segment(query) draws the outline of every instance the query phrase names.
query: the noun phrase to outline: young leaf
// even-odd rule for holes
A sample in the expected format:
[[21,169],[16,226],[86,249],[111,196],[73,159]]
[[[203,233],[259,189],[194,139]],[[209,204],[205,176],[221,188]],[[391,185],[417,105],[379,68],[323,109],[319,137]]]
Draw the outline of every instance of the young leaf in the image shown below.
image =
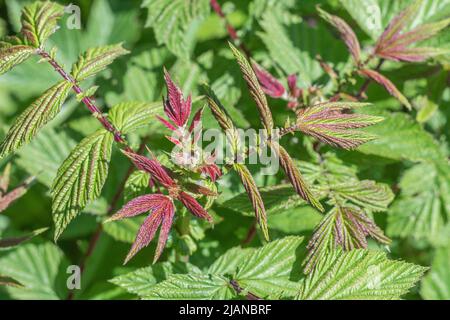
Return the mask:
[[450,19],[448,18],[444,20],[432,23],[421,25],[406,33],[402,33],[403,29],[416,17],[423,2],[422,0],[416,0],[409,6],[392,19],[389,25],[379,39],[375,49],[375,54],[382,58],[398,61],[417,62],[423,61],[433,56],[450,52],[447,50],[442,50],[435,48],[409,48],[410,45],[430,38],[449,25]]
[[305,200],[320,211],[323,213],[324,209],[320,202],[314,195],[307,184],[304,180],[298,168],[286,150],[281,146],[279,145],[272,149],[278,153],[280,164],[289,180],[293,186],[296,192]]
[[54,224],[56,228],[55,233],[55,239],[58,239],[67,226],[86,206],[90,202],[98,198],[100,194],[107,177],[113,142],[113,135],[103,129],[82,140],[60,167],[52,188],[52,193],[53,203],[52,207]]
[[368,217],[361,211],[355,208],[347,207],[339,207],[337,206],[330,211],[316,229],[308,245],[309,253],[305,261],[305,273],[310,273],[318,262],[322,261],[331,252],[339,247],[346,251],[348,251],[359,248],[367,248],[367,237],[371,237],[384,244],[389,244],[390,240],[386,237],[381,229]]
[[421,25],[406,33],[397,36],[390,41],[382,42],[379,43],[376,49],[376,53],[379,57],[396,61],[417,62],[423,61],[433,56],[450,52],[444,49],[422,47],[416,48],[407,48],[412,44],[431,38],[445,28],[450,24],[450,18],[438,22]]
[[88,49],[87,52],[80,56],[78,62],[72,66],[72,75],[76,81],[82,81],[92,76],[93,76],[107,68],[107,66],[113,63],[115,59],[121,56],[125,55],[130,52],[122,47],[122,44],[111,45]]
[[45,42],[57,29],[57,23],[59,19],[64,13],[64,8],[62,5],[48,1],[37,1],[24,7],[21,18],[22,28],[21,33],[29,44],[36,48],[41,48]]
[[271,97],[276,98],[280,98],[284,96],[286,92],[286,90],[282,84],[273,76],[260,65],[254,61],[252,61],[252,66],[265,94]]
[[318,11],[322,18],[335,27],[339,32],[353,58],[354,62],[358,65],[360,61],[361,50],[359,42],[352,28],[343,20],[337,16],[331,15],[323,10],[318,6]]
[[247,83],[251,95],[256,103],[257,107],[259,111],[261,120],[264,125],[265,129],[270,133],[274,126],[271,112],[268,104],[267,99],[255,73],[255,72],[245,56],[235,47],[230,43],[229,44],[232,51],[237,60],[244,78]]
[[374,70],[364,69],[362,69],[358,71],[360,74],[373,80],[384,87],[389,93],[397,99],[405,106],[410,110],[412,109],[411,105],[408,100],[396,87],[390,80],[378,72]]
[[0,159],[18,150],[23,145],[31,141],[41,128],[54,118],[59,112],[69,93],[72,85],[65,81],[56,85],[48,90],[39,98],[17,118],[0,146]]
[[389,260],[384,252],[365,250],[356,250],[345,253],[339,250],[332,252],[321,260],[314,271],[307,276],[301,283],[301,289],[298,296],[299,300],[353,300],[357,299],[366,300],[388,300],[399,299],[411,289],[421,277],[426,270],[426,268],[406,262]]
[[34,48],[26,45],[13,45],[9,43],[5,42],[0,42],[0,75],[4,74],[23,62],[30,57],[30,56],[35,50]]
[[235,164],[233,167],[238,174],[247,192],[247,194],[251,202],[254,209],[256,218],[260,226],[266,240],[269,241],[269,236],[267,224],[267,219],[265,207],[258,188],[251,174],[245,165]]
[[370,126],[382,121],[383,118],[374,116],[358,114],[351,114],[344,112],[354,108],[366,106],[368,104],[345,102],[329,102],[302,109],[297,112],[297,128],[304,133],[312,136],[323,142],[336,147],[340,147],[346,149],[354,149],[363,144],[376,138],[376,137],[363,131],[352,130]]
[[398,37],[401,32],[414,17],[418,11],[423,0],[414,0],[412,4],[407,7],[396,16],[391,21],[388,26],[380,37],[378,41],[378,46],[382,46],[385,44],[390,42]]
[[[176,127],[184,127],[189,119],[192,109],[192,99],[190,95],[185,101],[182,91],[175,83],[166,69],[164,69],[164,75],[167,88],[167,98],[164,102],[164,110],[166,115],[172,122]],[[173,129],[171,130],[175,131],[173,125],[169,123],[165,125]]]

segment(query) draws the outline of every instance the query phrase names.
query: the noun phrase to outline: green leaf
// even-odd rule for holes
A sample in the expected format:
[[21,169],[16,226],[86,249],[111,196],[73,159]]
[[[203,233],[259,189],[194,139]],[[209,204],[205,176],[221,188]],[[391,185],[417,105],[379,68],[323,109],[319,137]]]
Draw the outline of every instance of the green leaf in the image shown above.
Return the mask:
[[59,169],[52,190],[53,206],[52,204],[53,218],[56,227],[55,234],[57,240],[67,226],[79,213],[86,205],[99,197],[102,189],[107,177],[113,142],[113,135],[102,129],[92,135],[84,139],[72,152]]
[[121,56],[125,55],[130,52],[122,47],[122,44],[116,44],[114,45],[105,46],[94,48],[88,49],[87,52],[80,56],[78,62],[73,65],[72,72],[72,76],[78,81],[82,81],[92,76],[93,76],[107,68],[107,66],[114,62],[114,60]]
[[431,267],[431,271],[423,278],[421,286],[421,295],[424,299],[431,300],[450,300],[450,246],[448,247],[440,248],[436,250],[434,259]]
[[72,86],[70,83],[64,81],[51,88],[39,98],[17,118],[0,146],[0,159],[16,151],[23,145],[31,141],[41,128],[54,118],[59,112],[69,93]]
[[248,257],[254,253],[256,249],[252,248],[245,248],[236,247],[238,248],[233,248],[229,250],[224,254],[217,259],[208,269],[208,273],[211,274],[230,275],[234,275],[240,266],[244,264]]
[[0,274],[10,277],[21,283],[25,287],[21,288],[7,288],[8,292],[14,299],[33,300],[48,300],[65,299],[67,295],[66,278],[66,270],[68,263],[60,249],[51,243],[46,243],[38,245],[29,244],[19,247],[0,258]]
[[394,195],[391,189],[388,185],[379,183],[369,180],[358,181],[356,178],[342,183],[333,184],[330,188],[335,196],[339,197],[340,199],[349,201],[354,204],[360,207],[373,212],[387,211],[389,205],[394,199]]
[[225,277],[216,275],[186,274],[176,274],[168,277],[168,279],[154,286],[152,290],[143,298],[147,299],[170,300],[229,300],[234,296],[234,292],[229,282]]
[[[304,255],[304,248],[299,248],[303,241],[303,237],[293,237],[293,236],[274,241],[251,253],[247,257],[239,267],[237,272],[233,278],[244,290],[260,297],[277,297],[281,296],[288,297],[294,297],[298,288],[298,284],[294,282],[295,278],[300,276],[299,267],[301,260]],[[297,270],[298,274],[294,274]]]
[[192,0],[188,1],[182,0],[145,0],[141,6],[148,9],[148,15],[146,23],[146,27],[152,27],[158,44],[160,45],[164,44],[173,54],[188,61],[192,48],[189,40],[193,40],[200,23],[207,17],[210,11],[210,5],[208,0]]
[[167,279],[171,274],[176,274],[199,273],[200,271],[198,268],[190,264],[179,262],[176,263],[164,262],[163,263],[159,263],[149,267],[138,269],[134,271],[114,278],[109,281],[131,293],[143,297],[147,296],[152,294],[153,290],[152,288],[157,284]]
[[30,57],[30,56],[35,50],[34,48],[26,45],[13,45],[6,42],[0,42],[0,75],[4,74],[23,62]]
[[64,13],[64,6],[48,1],[43,2],[37,1],[24,7],[21,18],[22,28],[21,32],[28,43],[36,48],[41,48],[45,42],[57,29],[57,23],[59,19]]
[[132,132],[142,127],[147,126],[150,122],[155,121],[155,116],[161,113],[163,109],[162,103],[160,102],[149,103],[135,102],[127,102],[119,104],[112,108],[109,114],[109,118],[111,121],[122,134],[127,134]]
[[332,252],[319,262],[315,270],[302,281],[298,298],[302,300],[352,300],[356,299],[367,300],[388,300],[399,299],[410,290],[421,277],[426,270],[426,268],[406,262],[389,260],[384,253],[378,251],[360,250],[356,250],[346,253],[339,251]]

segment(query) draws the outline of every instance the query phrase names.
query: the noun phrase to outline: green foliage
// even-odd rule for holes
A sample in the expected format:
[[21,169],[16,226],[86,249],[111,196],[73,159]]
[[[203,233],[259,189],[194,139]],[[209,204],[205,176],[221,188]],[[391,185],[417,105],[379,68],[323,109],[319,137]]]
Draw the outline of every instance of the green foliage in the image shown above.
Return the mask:
[[417,239],[426,239],[432,242],[440,243],[441,232],[445,234],[445,226],[450,216],[449,203],[450,177],[450,171],[447,161],[436,164],[428,163],[419,164],[406,171],[400,181],[401,194],[392,207],[389,212],[389,224],[387,230],[388,234],[392,236],[405,237],[413,237]]
[[66,282],[63,276],[65,274],[68,263],[61,250],[53,244],[48,243],[40,245],[26,244],[20,247],[16,250],[8,253],[0,258],[0,274],[10,277],[24,286],[18,288],[12,287],[8,288],[8,291],[11,296],[19,299],[56,300],[65,298],[67,293]]
[[[324,1],[266,0],[237,1],[179,0],[155,0],[133,1],[109,0],[80,1],[82,29],[71,28],[77,17],[66,11],[67,1],[25,1],[7,1],[0,6],[0,173],[0,299],[301,299],[449,299],[450,169],[449,160],[450,123],[448,78],[450,41],[448,35],[449,0],[328,0]],[[204,135],[201,146],[183,139],[200,119],[203,128],[224,134],[230,146],[223,163],[216,163]],[[268,176],[261,164],[247,164],[249,157],[263,152],[266,145],[271,148],[280,171]],[[82,265],[81,290],[67,291],[68,265]],[[240,129],[266,129],[254,147],[240,144]],[[143,250],[126,266],[122,265],[130,246]],[[119,212],[130,219],[103,223]],[[182,162],[187,154],[198,156],[199,163]],[[155,246],[161,262],[152,264]],[[175,145],[187,147],[181,154]]]
[[[163,264],[159,264],[149,268],[139,270],[130,274],[114,278],[112,282],[127,289],[145,299],[218,299],[222,300],[237,297],[245,292],[261,297],[279,298],[283,297],[293,297],[296,293],[299,286],[291,279],[296,279],[299,275],[294,272],[302,255],[301,244],[304,238],[298,237],[287,237],[272,242],[258,249],[249,249],[235,248],[230,250],[213,263],[205,273],[191,266]],[[188,270],[190,274],[185,274]]]
[[193,0],[189,1],[177,0],[173,1],[163,0],[145,0],[141,5],[149,10],[145,26],[153,28],[156,39],[159,45],[164,44],[173,53],[179,57],[188,60],[192,50],[191,46],[191,42],[199,25],[210,12],[209,0]]

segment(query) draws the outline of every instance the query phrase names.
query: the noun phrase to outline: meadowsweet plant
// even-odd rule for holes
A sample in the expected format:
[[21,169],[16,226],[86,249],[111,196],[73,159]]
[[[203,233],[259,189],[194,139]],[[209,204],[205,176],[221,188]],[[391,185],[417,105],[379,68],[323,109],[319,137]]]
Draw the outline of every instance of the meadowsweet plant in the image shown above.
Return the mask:
[[[0,94],[13,108],[2,110],[0,156],[3,173],[0,178],[0,219],[0,264],[0,298],[92,299],[137,297],[145,299],[356,299],[449,298],[450,282],[445,271],[449,266],[450,170],[448,159],[448,111],[438,106],[448,104],[448,32],[450,3],[431,5],[419,0],[378,8],[389,14],[367,25],[367,8],[352,1],[322,1],[301,5],[296,1],[220,1],[214,0],[174,1],[165,0],[143,1],[142,6],[115,1],[97,0],[84,8],[93,15],[79,28],[65,28],[68,9],[56,1],[31,1],[23,7],[14,28],[0,43],[0,73],[7,83],[16,83],[26,89],[0,87]],[[69,289],[57,271],[80,270],[81,288]],[[99,26],[99,16],[106,18]]]

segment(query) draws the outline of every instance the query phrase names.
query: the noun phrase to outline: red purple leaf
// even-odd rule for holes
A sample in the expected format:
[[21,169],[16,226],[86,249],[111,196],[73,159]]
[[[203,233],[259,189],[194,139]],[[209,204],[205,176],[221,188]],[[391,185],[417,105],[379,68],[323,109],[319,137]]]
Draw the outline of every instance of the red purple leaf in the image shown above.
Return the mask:
[[195,216],[202,219],[212,222],[213,220],[212,218],[204,208],[198,203],[196,199],[186,193],[182,191],[183,192],[180,192],[177,199]]
[[156,250],[154,260],[154,264],[158,261],[166,245],[173,222],[175,212],[175,208],[171,200],[170,202],[166,202],[164,210],[162,210],[162,221],[159,238],[158,243]]
[[355,63],[358,64],[360,63],[360,58],[361,52],[360,45],[355,33],[349,25],[342,19],[336,16],[331,15],[319,8],[318,9],[319,13],[323,18],[337,29],[341,37],[344,41],[348,49],[352,56]]
[[160,116],[156,116],[159,121],[170,130],[172,131],[176,131],[178,129],[168,121],[161,117]]
[[401,32],[411,20],[417,12],[421,4],[422,0],[417,0],[397,15],[397,16],[392,19],[390,23],[381,36],[378,41],[376,52],[380,48],[384,47],[387,44],[391,43],[393,39],[397,38]]
[[175,182],[170,176],[164,167],[157,160],[146,158],[148,157],[143,156],[133,153],[124,151],[123,153],[132,160],[138,169],[147,172],[151,174],[152,178],[156,179],[160,183],[165,187],[172,187],[177,186]]
[[283,97],[286,91],[283,85],[273,76],[261,66],[257,62],[252,61],[252,65],[259,82],[264,92],[271,97],[275,98],[279,98]]
[[121,210],[111,217],[108,221],[115,221],[127,218],[131,218],[144,213],[157,210],[163,204],[167,201],[167,197],[161,194],[152,194],[148,195],[145,195],[134,199],[127,203]]
[[383,120],[383,118],[360,114],[352,114],[347,112],[351,109],[367,105],[368,104],[345,102],[329,102],[316,105],[311,107],[300,109],[297,113],[297,129],[304,133],[314,137],[323,142],[336,147],[340,147],[346,149],[353,149],[369,141],[373,140],[376,137],[363,131],[353,130],[373,125]]
[[173,123],[179,127],[183,127],[187,122],[189,118],[191,113],[192,104],[191,95],[185,101],[181,89],[173,82],[168,71],[164,69],[166,85],[167,85],[168,96],[164,104],[164,109],[167,116]]
[[206,164],[208,165],[204,165],[200,168],[201,172],[205,174],[210,177],[213,182],[215,182],[222,176],[222,172],[220,168],[215,164]]
[[162,215],[157,211],[148,216],[142,225],[139,230],[136,238],[125,260],[124,264],[127,264],[139,251],[148,246],[153,239],[158,229],[158,228],[162,221]]
[[411,106],[409,102],[405,96],[401,93],[391,81],[377,71],[367,69],[363,69],[358,71],[360,74],[371,79],[375,81],[384,87],[390,94],[396,98],[404,105],[409,109],[411,110]]

